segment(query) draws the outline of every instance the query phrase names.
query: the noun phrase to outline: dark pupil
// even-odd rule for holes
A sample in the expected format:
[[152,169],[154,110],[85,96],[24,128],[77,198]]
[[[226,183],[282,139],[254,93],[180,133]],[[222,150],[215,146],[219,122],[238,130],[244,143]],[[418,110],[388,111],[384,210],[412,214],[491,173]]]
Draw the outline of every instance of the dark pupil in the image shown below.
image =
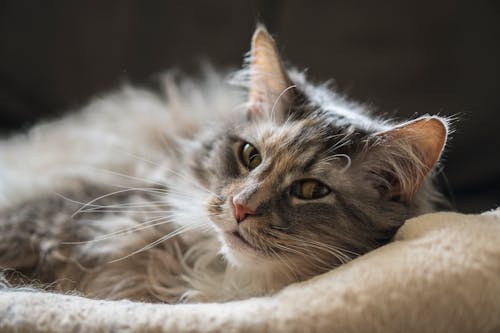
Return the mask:
[[250,170],[251,170],[257,167],[261,162],[261,157],[258,151],[251,144],[247,143],[246,142],[243,146],[242,151],[242,160],[245,166]]

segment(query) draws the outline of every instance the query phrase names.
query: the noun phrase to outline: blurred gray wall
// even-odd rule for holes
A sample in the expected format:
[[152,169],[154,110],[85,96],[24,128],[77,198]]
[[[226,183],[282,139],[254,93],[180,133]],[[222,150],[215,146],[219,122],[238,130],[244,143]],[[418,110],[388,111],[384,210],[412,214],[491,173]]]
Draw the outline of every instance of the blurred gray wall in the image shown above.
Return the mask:
[[472,212],[493,208],[500,203],[500,101],[497,82],[500,76],[500,7],[498,1],[396,1],[286,1],[282,0],[240,1],[223,0],[213,1],[0,1],[0,130],[4,135],[27,127],[38,119],[54,117],[66,110],[80,106],[92,96],[112,89],[125,79],[142,85],[160,71],[176,66],[189,73],[197,73],[200,60],[207,59],[219,66],[238,66],[249,45],[249,40],[256,21],[263,21],[276,37],[283,55],[291,63],[301,68],[308,67],[310,77],[318,81],[334,78],[338,89],[355,99],[376,106],[381,113],[400,118],[426,113],[459,116],[446,156],[445,174],[449,180],[449,186],[443,176],[439,180],[458,210]]

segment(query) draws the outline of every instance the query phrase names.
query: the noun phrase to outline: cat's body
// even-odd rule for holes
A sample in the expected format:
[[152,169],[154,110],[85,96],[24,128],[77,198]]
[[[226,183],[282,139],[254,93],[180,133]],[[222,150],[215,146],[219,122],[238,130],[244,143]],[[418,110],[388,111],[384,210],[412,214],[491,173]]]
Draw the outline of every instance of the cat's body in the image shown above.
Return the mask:
[[[396,230],[407,218],[431,211],[437,196],[426,176],[437,162],[446,139],[446,126],[439,118],[427,117],[399,126],[368,115],[362,106],[347,101],[322,86],[311,86],[300,73],[284,71],[271,39],[260,27],[254,35],[250,66],[245,72],[248,95],[225,84],[219,75],[210,72],[202,82],[175,83],[166,76],[160,95],[131,88],[95,101],[81,111],[58,121],[37,126],[28,133],[0,142],[0,267],[17,269],[25,276],[63,291],[75,290],[89,296],[171,302],[224,300],[271,293],[290,283],[322,273],[389,241]],[[9,273],[13,282],[21,275]]]
[[[44,285],[58,279],[56,289],[64,291],[76,290],[91,296],[176,302],[190,287],[190,283],[182,280],[181,275],[190,273],[193,267],[183,267],[179,262],[189,248],[193,253],[197,247],[208,260],[222,261],[217,255],[220,245],[200,243],[195,230],[185,242],[178,237],[153,249],[115,263],[107,263],[121,258],[147,245],[183,224],[194,222],[202,216],[201,207],[187,207],[196,197],[206,193],[184,187],[186,198],[185,218],[172,215],[165,203],[154,204],[165,198],[164,189],[177,184],[173,179],[185,166],[177,151],[178,139],[191,137],[197,133],[201,125],[216,121],[231,112],[242,102],[241,95],[223,81],[223,76],[209,71],[203,81],[185,81],[180,84],[169,75],[163,79],[162,96],[140,89],[125,87],[119,92],[97,99],[85,108],[62,119],[36,126],[28,133],[19,135],[1,143],[0,190],[1,195],[0,216],[0,265],[4,268],[16,268]],[[79,245],[61,243],[84,241],[131,228],[163,216],[178,220],[177,224],[168,223],[121,235],[97,242]],[[73,215],[86,203],[103,195],[124,190],[94,203],[99,206],[116,205],[110,208],[102,207],[100,211],[113,211],[106,215],[97,211]],[[216,266],[216,271],[209,274],[208,278],[218,282],[224,269]],[[84,269],[92,267],[100,263],[95,275]],[[192,265],[198,258],[194,252],[186,265]],[[208,284],[204,293],[213,293],[213,286]],[[208,104],[214,109],[213,113],[204,112]],[[173,291],[154,291],[172,286]],[[146,206],[137,207],[142,202],[147,202]],[[176,169],[175,174],[164,170]],[[132,206],[120,206],[132,202]],[[81,279],[88,273],[89,279]]]

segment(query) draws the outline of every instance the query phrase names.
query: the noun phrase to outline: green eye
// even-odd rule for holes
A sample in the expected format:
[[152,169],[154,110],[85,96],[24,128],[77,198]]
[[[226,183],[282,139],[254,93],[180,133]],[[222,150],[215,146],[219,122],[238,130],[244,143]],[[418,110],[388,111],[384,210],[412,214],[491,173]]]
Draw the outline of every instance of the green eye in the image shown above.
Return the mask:
[[331,191],[327,186],[320,182],[315,180],[303,180],[295,182],[291,187],[290,194],[298,198],[306,200],[317,199],[321,198],[329,194]]
[[241,146],[240,153],[240,157],[241,161],[245,167],[249,170],[252,170],[256,168],[262,161],[261,155],[255,147],[249,143],[245,143]]

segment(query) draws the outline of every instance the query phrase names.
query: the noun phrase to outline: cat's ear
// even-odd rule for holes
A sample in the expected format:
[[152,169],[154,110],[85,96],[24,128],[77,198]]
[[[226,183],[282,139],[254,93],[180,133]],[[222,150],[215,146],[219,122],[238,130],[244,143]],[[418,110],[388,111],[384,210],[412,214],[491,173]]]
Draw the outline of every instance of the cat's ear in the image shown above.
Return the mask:
[[253,35],[252,40],[249,61],[249,85],[248,100],[249,114],[250,118],[259,118],[269,116],[283,115],[288,109],[293,100],[293,86],[290,81],[280,58],[277,48],[273,39],[264,26],[259,25]]
[[366,166],[371,176],[375,181],[375,185],[383,198],[409,202],[422,184],[427,174],[432,170],[439,160],[447,139],[448,127],[446,120],[439,117],[424,116],[393,128],[386,131],[377,133],[368,138]]

